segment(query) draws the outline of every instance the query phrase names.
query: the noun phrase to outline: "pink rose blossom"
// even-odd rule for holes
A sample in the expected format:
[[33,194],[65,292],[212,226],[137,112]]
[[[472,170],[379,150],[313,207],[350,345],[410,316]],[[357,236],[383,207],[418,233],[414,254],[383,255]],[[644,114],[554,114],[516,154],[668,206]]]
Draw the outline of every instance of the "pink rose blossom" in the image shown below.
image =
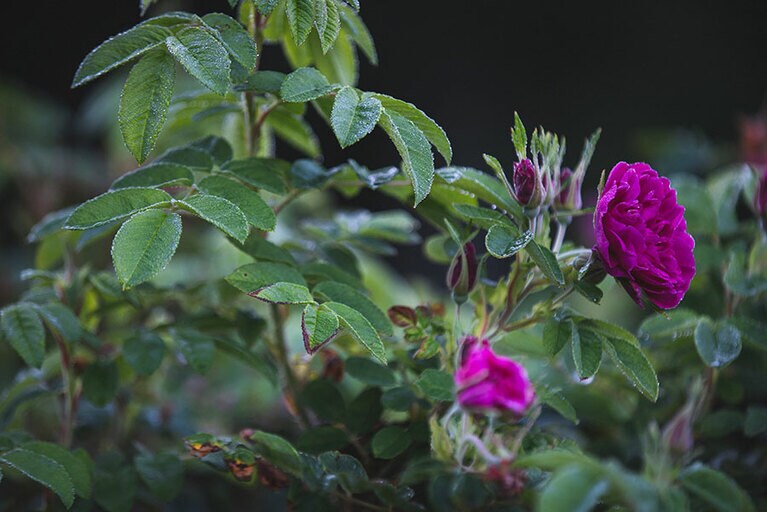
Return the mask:
[[491,410],[500,412],[509,411],[521,416],[530,407],[535,397],[535,392],[524,367],[512,359],[495,354],[487,340],[478,341],[476,337],[468,336],[464,341],[460,367],[455,375],[455,381],[458,392],[458,401],[464,408]]
[[608,273],[619,280],[634,301],[641,305],[642,291],[651,303],[662,309],[676,308],[684,296],[695,273],[694,240],[687,231],[683,207],[677,201],[676,194],[667,178],[659,176],[648,164],[619,162],[611,171],[597,204],[594,220],[596,243],[595,247]]

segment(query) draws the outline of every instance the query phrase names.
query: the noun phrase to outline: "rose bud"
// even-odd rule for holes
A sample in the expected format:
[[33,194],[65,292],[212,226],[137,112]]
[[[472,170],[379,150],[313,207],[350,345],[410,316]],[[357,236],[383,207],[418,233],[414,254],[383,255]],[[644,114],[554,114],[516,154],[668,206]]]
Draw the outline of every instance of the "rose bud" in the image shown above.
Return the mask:
[[673,451],[680,454],[685,454],[690,452],[693,448],[694,442],[692,427],[694,412],[693,407],[688,404],[679,411],[669,422],[663,429],[662,437],[667,446]]
[[580,210],[582,206],[581,190],[583,177],[576,174],[569,168],[565,167],[560,172],[559,192],[555,200],[555,204],[558,208],[566,210]]
[[544,185],[540,173],[528,158],[514,164],[512,179],[512,185],[514,194],[517,201],[528,210],[536,210],[543,202],[545,195]]
[[[512,359],[495,354],[486,338],[480,342],[470,343],[455,375],[458,403],[466,409],[502,412],[509,411],[517,415],[523,415],[534,401],[535,391],[524,367]],[[467,338],[461,343],[465,346],[470,339]]]
[[452,291],[455,302],[465,302],[466,298],[476,285],[478,265],[475,247],[471,242],[467,242],[454,256],[448,271],[447,278],[447,286]]
[[409,307],[396,305],[389,308],[388,312],[388,316],[391,322],[396,326],[405,328],[407,327],[411,327],[417,324],[417,316],[416,311]]
[[615,277],[637,304],[641,305],[642,294],[659,309],[671,309],[678,305],[688,290],[696,269],[693,251],[696,242],[687,231],[684,207],[677,202],[676,192],[671,187],[668,179],[661,176],[647,164],[619,162],[611,171],[597,204],[594,217],[595,247],[607,273]]

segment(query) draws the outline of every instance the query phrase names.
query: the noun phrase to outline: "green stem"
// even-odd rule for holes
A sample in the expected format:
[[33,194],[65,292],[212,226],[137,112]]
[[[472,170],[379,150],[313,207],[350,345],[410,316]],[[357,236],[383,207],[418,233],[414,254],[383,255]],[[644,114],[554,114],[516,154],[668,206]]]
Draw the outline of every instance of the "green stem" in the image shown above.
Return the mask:
[[289,360],[288,350],[284,330],[284,322],[279,310],[279,305],[275,304],[270,305],[271,318],[274,330],[273,339],[273,346],[276,358],[281,370],[284,386],[291,395],[292,403],[296,410],[302,428],[307,428],[310,424],[308,415],[300,403],[298,394],[299,388],[298,383]]
[[60,432],[60,444],[67,448],[71,447],[75,410],[75,395],[73,387],[74,382],[72,376],[72,367],[70,354],[67,346],[59,334],[54,332],[53,337],[60,353],[60,359],[62,379],[64,394],[63,411]]

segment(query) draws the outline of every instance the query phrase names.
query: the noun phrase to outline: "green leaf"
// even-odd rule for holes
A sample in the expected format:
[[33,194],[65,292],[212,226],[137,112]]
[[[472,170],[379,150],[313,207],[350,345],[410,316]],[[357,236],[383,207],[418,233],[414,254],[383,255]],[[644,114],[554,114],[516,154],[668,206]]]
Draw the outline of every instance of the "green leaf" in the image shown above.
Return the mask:
[[328,425],[307,429],[301,434],[296,443],[296,447],[302,452],[312,454],[319,454],[331,450],[338,450],[342,449],[349,444],[349,437],[344,430]]
[[543,331],[543,346],[547,354],[553,357],[569,342],[573,341],[577,334],[574,323],[569,319],[564,319],[560,320],[553,317],[546,322]]
[[279,0],[254,0],[255,7],[260,14],[267,16],[272,12],[277,5]]
[[353,308],[361,313],[371,324],[378,331],[386,335],[393,335],[393,329],[387,316],[368,298],[354,288],[345,284],[332,281],[325,281],[318,284],[312,291],[315,296],[319,295],[331,301],[341,303]]
[[313,0],[287,0],[286,5],[286,10],[289,24],[292,36],[296,43],[300,46],[305,42],[312,28],[315,15]]
[[668,340],[672,341],[684,337],[692,337],[699,322],[699,315],[693,311],[682,309],[677,309],[664,315],[656,315],[648,317],[640,326],[639,330],[640,336],[647,336],[657,341]]
[[297,150],[302,152],[311,158],[319,158],[321,153],[319,142],[310,124],[300,115],[294,115],[282,109],[278,108],[271,113],[268,118],[267,124],[274,132],[276,136]]
[[377,65],[378,58],[373,39],[367,27],[359,16],[350,8],[342,4],[338,4],[343,28],[366,56],[372,65]]
[[369,481],[363,465],[354,457],[336,452],[326,452],[319,456],[320,462],[326,471],[337,478],[338,483],[345,489],[351,493],[358,493],[368,489]]
[[164,341],[157,335],[151,332],[141,332],[124,342],[122,349],[123,356],[126,361],[134,370],[138,374],[144,376],[152,375],[160,366],[165,355],[166,349]]
[[499,211],[467,204],[454,204],[453,207],[460,217],[484,229],[489,229],[494,225],[501,223],[511,224],[509,220]]
[[175,36],[168,37],[166,44],[170,52],[183,67],[206,87],[219,95],[226,95],[230,85],[230,63],[227,51],[221,43],[213,36],[201,28],[197,27],[187,27],[178,32]]
[[80,340],[83,333],[83,329],[77,316],[68,308],[62,304],[57,302],[47,303],[49,304],[37,305],[33,305],[40,316],[45,322],[49,328],[59,334],[63,339],[69,343],[74,343]]
[[13,468],[50,489],[59,497],[66,508],[70,508],[74,501],[74,490],[73,483],[64,466],[47,456],[22,448],[17,448],[0,455],[0,464]]
[[338,3],[334,0],[315,0],[315,6],[320,8],[315,10],[323,13],[322,17],[317,16],[315,19],[315,25],[319,34],[322,51],[326,53],[332,49],[339,35],[341,27],[339,8]]
[[298,397],[299,404],[310,409],[322,420],[332,423],[341,423],[346,415],[346,405],[343,397],[335,384],[328,379],[320,378],[309,382],[301,391]]
[[84,397],[97,407],[103,407],[110,403],[114,398],[117,392],[119,385],[119,374],[117,366],[113,361],[97,361],[87,366],[83,376],[82,388]]
[[73,88],[84,84],[141,55],[151,49],[163,43],[172,33],[167,27],[145,24],[141,24],[132,28],[109,39],[90,52],[81,63],[76,73],[72,83]]
[[215,353],[215,340],[209,336],[197,331],[189,329],[179,329],[172,332],[174,338],[181,352],[194,371],[200,374],[204,374],[208,372],[212,366]]
[[208,136],[194,142],[190,147],[194,148],[198,148],[209,154],[215,164],[222,167],[226,163],[233,159],[233,150],[227,141],[221,137],[213,136]]
[[527,156],[527,137],[526,130],[517,112],[515,112],[514,119],[514,126],[511,131],[513,144],[519,161],[524,160]]
[[583,380],[593,377],[599,369],[602,357],[602,337],[590,329],[578,330],[577,334],[573,334],[571,345],[573,361],[579,378]]
[[396,384],[396,378],[392,370],[385,366],[366,358],[360,357],[349,357],[345,363],[345,370],[347,374],[367,384],[380,387],[388,387]]
[[248,237],[249,231],[247,219],[242,211],[229,200],[213,195],[200,193],[178,202],[180,206],[191,211],[201,218],[210,223],[228,235],[242,243]]
[[182,462],[177,455],[169,453],[160,453],[152,455],[138,455],[134,461],[138,474],[153,494],[159,498],[162,502],[169,502],[179,494],[182,489],[184,481],[184,467]]
[[434,401],[452,401],[455,397],[455,385],[452,376],[443,371],[434,369],[426,369],[421,374],[416,383],[420,390],[430,399]]
[[210,176],[203,179],[198,185],[199,189],[207,194],[223,198],[229,201],[239,208],[245,216],[248,223],[260,230],[270,231],[274,229],[276,224],[276,218],[274,212],[261,197],[258,193],[234,181],[218,176]]
[[401,454],[411,445],[411,438],[407,430],[397,426],[386,426],[375,434],[372,439],[371,446],[374,457],[381,459],[392,459]]
[[[638,346],[623,339],[612,337],[606,337],[604,347],[611,358],[623,373],[639,390],[644,395],[653,402],[657,401],[659,389],[658,379],[654,369],[648,359]],[[582,336],[583,331],[579,331]]]
[[244,27],[234,19],[226,15],[219,13],[211,13],[202,17],[205,24],[214,29],[219,40],[232,58],[241,65],[248,73],[254,68],[257,56],[257,49],[254,41]]
[[331,310],[323,305],[313,305],[311,304],[306,306],[302,315],[302,334],[306,351],[310,354],[314,353],[330,341],[339,332],[339,317]]
[[376,93],[374,97],[380,100],[385,110],[391,114],[392,112],[398,114],[414,124],[425,136],[428,140],[439,152],[443,157],[449,166],[452,159],[452,148],[449,140],[443,129],[432,119],[414,105],[410,103],[400,100],[384,94]]
[[21,448],[49,458],[64,467],[72,482],[75,493],[84,498],[90,498],[91,492],[92,481],[90,469],[87,459],[87,454],[85,460],[59,445],[51,443],[39,441],[31,441],[33,442],[24,443]]
[[122,189],[130,187],[162,187],[170,185],[191,185],[194,181],[194,175],[187,167],[171,163],[154,163],[154,164],[143,167],[124,175],[119,178],[112,184],[111,189]]
[[309,48],[311,57],[317,69],[327,77],[330,82],[345,85],[356,85],[358,77],[358,61],[354,47],[350,40],[349,36],[342,30],[332,50],[326,54],[322,52],[321,44],[317,37],[313,37],[309,39]]
[[573,405],[560,393],[556,393],[546,390],[540,394],[540,399],[542,403],[552,408],[562,416],[577,425],[579,422]]
[[290,103],[305,102],[313,100],[326,95],[334,90],[334,86],[330,85],[326,77],[315,68],[307,67],[303,67],[294,71],[287,76],[282,83],[280,90],[280,95],[283,101]]
[[695,464],[682,472],[679,478],[682,488],[689,494],[704,502],[714,510],[721,512],[748,511],[753,509],[750,499],[745,493],[731,478],[720,472],[699,464]]
[[403,170],[411,180],[415,196],[414,203],[416,207],[429,194],[433,180],[434,172],[433,155],[428,141],[423,132],[412,122],[394,111],[384,110],[379,120],[379,124],[389,136],[403,160]]
[[592,283],[586,281],[580,280],[576,280],[573,284],[575,290],[581,295],[590,301],[596,304],[600,303],[603,296],[602,290],[596,285]]
[[11,305],[3,309],[0,321],[4,337],[22,358],[27,365],[38,368],[42,366],[45,355],[45,332],[40,319],[32,304],[22,303]]
[[694,332],[695,346],[703,362],[710,367],[717,368],[725,367],[737,358],[742,349],[741,335],[737,328],[728,323],[719,323],[713,326],[710,321],[703,319],[698,324]]
[[300,272],[294,267],[280,263],[263,261],[242,266],[226,277],[226,281],[240,290],[248,294],[252,294],[265,287],[280,282],[292,283],[305,286],[306,282]]
[[381,396],[381,404],[385,409],[403,412],[408,411],[412,405],[416,400],[416,396],[410,388],[405,386],[398,386],[386,390]]
[[599,477],[592,471],[577,465],[572,465],[560,470],[554,475],[540,494],[536,510],[543,512],[587,512],[593,509],[598,503],[600,498],[607,492],[609,485],[605,479]]
[[136,476],[132,467],[128,465],[120,454],[115,452],[108,452],[97,457],[95,461],[93,496],[94,501],[107,512],[130,512],[136,491]]
[[506,258],[515,254],[527,246],[533,240],[533,235],[531,231],[526,231],[522,234],[517,228],[505,223],[499,223],[491,226],[488,231],[485,240],[486,248],[491,255],[497,258]]
[[266,70],[258,70],[251,74],[245,82],[235,86],[235,90],[240,91],[248,91],[258,93],[269,93],[275,95],[279,95],[282,84],[286,76],[284,73]]
[[437,175],[447,183],[460,188],[475,195],[479,199],[505,210],[518,219],[525,219],[524,214],[520,205],[514,201],[505,186],[497,179],[479,170],[467,167],[445,167],[436,171]]
[[118,277],[124,289],[133,287],[150,279],[167,266],[176,250],[180,240],[182,227],[180,215],[159,210],[149,210],[135,215],[122,225],[114,238],[112,246],[112,259]]
[[293,446],[287,441],[276,435],[261,431],[256,431],[248,438],[255,444],[254,450],[268,462],[273,465],[296,476],[300,476],[302,465],[300,456]]
[[382,363],[386,364],[386,357],[384,345],[375,329],[365,317],[358,311],[344,304],[336,302],[329,302],[324,305],[337,314],[343,326],[348,330],[350,334],[378,359]]
[[757,275],[749,275],[746,269],[746,255],[744,251],[733,251],[725,274],[723,280],[728,289],[737,296],[749,297],[757,295],[767,290],[767,278]]
[[535,468],[546,471],[553,471],[573,464],[592,463],[592,459],[582,453],[562,448],[554,448],[534,452],[520,457],[515,462],[514,466],[525,468]]
[[767,430],[767,407],[757,406],[750,406],[747,410],[744,426],[744,432],[747,437],[754,437],[759,435]]
[[352,87],[346,86],[337,92],[330,118],[331,125],[342,148],[346,148],[362,139],[374,129],[381,115],[382,109],[381,102],[373,96],[363,95],[362,100]]
[[242,181],[257,188],[262,189],[277,194],[284,194],[286,191],[285,183],[283,178],[288,172],[290,168],[290,164],[282,160],[267,158],[257,158],[253,157],[239,160],[234,160],[227,163],[221,169],[233,175]]
[[175,83],[175,62],[162,48],[148,53],[132,68],[124,85],[121,97],[118,119],[120,128],[125,144],[139,163],[144,162],[153,148],[165,122]]
[[65,226],[66,229],[85,230],[119,221],[135,213],[148,208],[170,206],[171,197],[165,191],[148,188],[130,188],[115,191],[111,191],[96,197],[78,206],[71,214]]
[[550,250],[532,241],[524,247],[530,257],[541,270],[545,276],[559,286],[563,286],[565,283],[563,274],[556,257]]
[[30,243],[38,242],[52,234],[64,228],[67,220],[75,208],[71,207],[49,213],[42,218],[38,223],[34,225],[27,236],[27,242]]
[[306,286],[299,284],[288,282],[277,282],[250,293],[249,295],[263,301],[276,304],[310,304],[314,303],[314,299]]
[[264,261],[277,263],[281,263],[285,265],[295,267],[297,263],[289,251],[264,239],[259,233],[252,233],[243,244],[238,245],[240,249],[257,261]]

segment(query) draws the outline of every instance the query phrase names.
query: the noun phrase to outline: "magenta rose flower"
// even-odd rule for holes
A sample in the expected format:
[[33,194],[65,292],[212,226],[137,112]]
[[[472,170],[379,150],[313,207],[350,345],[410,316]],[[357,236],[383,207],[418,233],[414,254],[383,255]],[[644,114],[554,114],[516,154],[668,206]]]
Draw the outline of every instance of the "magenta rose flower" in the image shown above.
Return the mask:
[[683,207],[677,202],[676,193],[671,187],[668,179],[661,176],[646,163],[628,163],[620,162],[611,170],[597,204],[594,220],[596,244],[595,248],[604,264],[605,270],[622,284],[634,301],[641,305],[642,292],[657,308],[668,309],[676,307],[684,296],[695,273],[694,240],[687,231]]
[[461,406],[468,409],[477,409],[501,412],[510,411],[518,415],[523,415],[533,402],[535,395],[534,389],[523,366],[512,359],[495,354],[487,340],[478,341],[475,337],[470,336],[464,339],[460,368],[455,375],[455,381],[458,392],[458,401]]

